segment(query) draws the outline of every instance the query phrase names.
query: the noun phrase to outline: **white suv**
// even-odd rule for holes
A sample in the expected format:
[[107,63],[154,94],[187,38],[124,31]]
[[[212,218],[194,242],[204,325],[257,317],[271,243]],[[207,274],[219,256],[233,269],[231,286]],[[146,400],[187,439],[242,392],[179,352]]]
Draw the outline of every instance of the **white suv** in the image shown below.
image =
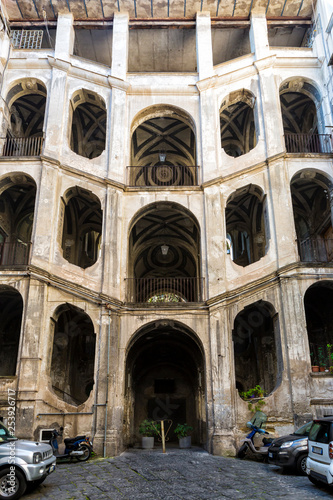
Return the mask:
[[315,419],[309,433],[308,443],[307,473],[311,482],[316,485],[329,484],[330,486],[333,482],[333,417],[327,417],[325,418]]

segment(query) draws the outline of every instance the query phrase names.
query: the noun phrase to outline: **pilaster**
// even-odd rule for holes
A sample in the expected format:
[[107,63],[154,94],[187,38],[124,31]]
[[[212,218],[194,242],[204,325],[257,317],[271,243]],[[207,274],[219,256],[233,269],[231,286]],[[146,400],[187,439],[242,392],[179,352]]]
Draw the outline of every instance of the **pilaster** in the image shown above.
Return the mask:
[[112,57],[111,76],[124,80],[126,80],[127,71],[128,67],[128,57],[129,35],[129,29],[128,24],[129,18],[128,13],[123,13],[115,12],[113,22],[113,32],[112,53]]
[[199,75],[199,80],[211,77],[214,73],[213,68],[213,55],[212,48],[211,25],[210,12],[197,12],[196,19],[196,41],[197,63],[197,67]]

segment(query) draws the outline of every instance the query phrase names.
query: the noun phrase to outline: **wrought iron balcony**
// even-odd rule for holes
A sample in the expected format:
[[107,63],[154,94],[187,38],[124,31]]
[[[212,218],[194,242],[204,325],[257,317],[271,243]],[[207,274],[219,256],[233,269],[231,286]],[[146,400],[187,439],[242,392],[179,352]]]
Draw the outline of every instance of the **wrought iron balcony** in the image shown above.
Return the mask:
[[303,240],[298,240],[299,254],[302,262],[333,262],[333,239],[307,238]]
[[4,242],[0,244],[0,266],[5,266],[26,265],[29,263],[30,255],[31,243],[15,242]]
[[309,134],[301,133],[299,134],[285,134],[285,141],[286,149],[288,153],[332,153],[332,138],[330,134]]
[[129,302],[142,303],[158,303],[162,302],[166,303],[199,302],[203,300],[203,278],[191,277],[149,277],[145,278],[128,278],[128,290]]
[[42,150],[43,142],[43,137],[8,137],[2,140],[4,141],[3,145],[2,154],[3,157],[32,156],[40,156]]
[[128,177],[129,186],[133,187],[146,186],[157,186],[161,187],[176,186],[193,186],[198,185],[198,166],[192,166],[170,165],[161,163],[163,164],[151,166],[129,166],[128,169],[129,173]]

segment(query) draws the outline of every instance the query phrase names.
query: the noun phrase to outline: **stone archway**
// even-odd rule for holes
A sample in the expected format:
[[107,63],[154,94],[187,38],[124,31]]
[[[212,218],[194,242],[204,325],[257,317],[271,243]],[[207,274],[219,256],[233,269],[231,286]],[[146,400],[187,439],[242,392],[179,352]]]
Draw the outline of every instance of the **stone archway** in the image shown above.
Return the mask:
[[139,330],[128,347],[126,365],[126,400],[127,404],[126,413],[126,421],[125,444],[130,445],[139,441],[138,427],[143,419],[150,418],[154,420],[169,419],[173,421],[170,432],[170,442],[176,440],[173,430],[178,423],[187,423],[193,427],[192,442],[203,445],[206,441],[205,363],[202,345],[195,334],[187,327],[179,322],[167,320],[160,320],[148,324]]

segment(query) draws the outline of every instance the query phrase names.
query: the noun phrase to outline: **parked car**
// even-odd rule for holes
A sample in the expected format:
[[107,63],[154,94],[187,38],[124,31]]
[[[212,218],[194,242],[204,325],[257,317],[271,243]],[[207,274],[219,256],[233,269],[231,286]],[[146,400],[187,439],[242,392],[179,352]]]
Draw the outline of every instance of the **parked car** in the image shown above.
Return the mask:
[[12,435],[4,425],[0,421],[0,499],[15,500],[21,497],[24,493],[28,485],[33,486],[37,486],[43,482],[48,475],[55,470],[56,462],[56,458],[53,454],[52,447],[48,444],[18,439]]
[[307,473],[310,481],[315,485],[332,484],[333,482],[333,417],[324,417],[319,419],[315,419],[309,433],[308,445],[309,451],[307,461]]
[[294,433],[274,439],[268,450],[268,463],[283,467],[284,468],[295,468],[301,475],[306,475],[306,461],[308,453],[308,437],[313,421],[305,424],[295,431]]

